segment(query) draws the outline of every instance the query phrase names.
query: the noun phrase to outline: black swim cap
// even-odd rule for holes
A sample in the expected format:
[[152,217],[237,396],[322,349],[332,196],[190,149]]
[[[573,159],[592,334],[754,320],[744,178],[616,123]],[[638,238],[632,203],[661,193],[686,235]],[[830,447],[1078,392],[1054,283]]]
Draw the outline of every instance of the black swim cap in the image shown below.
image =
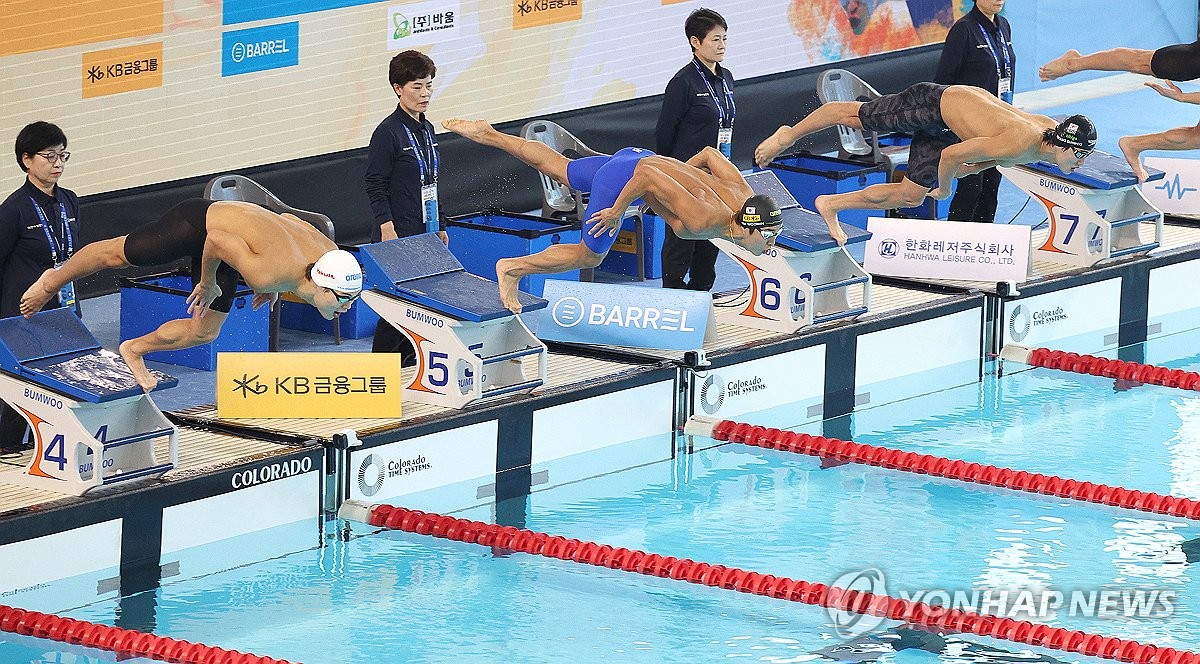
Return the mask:
[[759,194],[747,199],[737,217],[737,224],[747,228],[758,228],[782,225],[782,211],[770,196]]
[[1051,136],[1051,142],[1056,146],[1090,151],[1094,149],[1097,141],[1097,132],[1093,123],[1085,116],[1076,114],[1069,117],[1056,126]]

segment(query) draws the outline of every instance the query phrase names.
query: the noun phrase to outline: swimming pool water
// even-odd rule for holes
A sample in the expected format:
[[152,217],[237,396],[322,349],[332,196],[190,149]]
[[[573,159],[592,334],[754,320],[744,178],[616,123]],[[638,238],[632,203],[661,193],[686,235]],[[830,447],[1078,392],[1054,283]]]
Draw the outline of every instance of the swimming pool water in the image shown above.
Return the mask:
[[[734,445],[718,445],[679,458],[554,486],[559,467],[548,468],[551,488],[534,492],[516,510],[530,529],[822,583],[872,567],[884,573],[887,593],[999,591],[1086,596],[1113,589],[1141,589],[1172,598],[1169,615],[1099,617],[1061,609],[1030,617],[1040,622],[1183,649],[1200,650],[1200,584],[1180,545],[1200,537],[1200,523],[855,465],[823,469],[812,457]],[[111,624],[129,607],[138,607],[159,633],[301,662],[576,661],[708,661],[737,658],[763,662],[964,660],[955,652],[833,650],[847,641],[825,609],[636,575],[346,523],[325,545],[200,576],[183,572],[142,597],[101,599],[57,608],[69,616]],[[1198,498],[1200,450],[1200,395],[1151,386],[1115,386],[1112,380],[1032,368],[858,412],[851,423],[857,441]],[[1200,368],[1200,335],[1189,333],[1146,343],[1145,360],[1193,370]],[[98,661],[52,643],[0,638],[1,661]],[[966,636],[962,640],[1014,651],[1008,660],[1094,661],[1085,657]],[[303,540],[314,524],[302,523],[246,537]],[[458,516],[491,522],[494,508],[488,505],[463,509]],[[628,445],[671,447],[667,436]],[[224,555],[243,544],[233,541],[214,545]],[[574,469],[588,466],[585,457],[562,461]],[[421,509],[421,496],[413,496],[403,504]]]

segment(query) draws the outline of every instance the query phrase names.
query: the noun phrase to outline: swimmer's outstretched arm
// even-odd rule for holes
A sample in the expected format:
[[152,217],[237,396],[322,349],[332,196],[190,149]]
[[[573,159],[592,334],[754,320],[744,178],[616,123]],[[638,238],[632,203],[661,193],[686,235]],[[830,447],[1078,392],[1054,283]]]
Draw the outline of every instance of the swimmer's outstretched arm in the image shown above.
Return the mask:
[[979,171],[970,169],[964,170],[964,164],[976,165],[985,163],[993,165],[1014,151],[996,137],[977,137],[946,147],[941,153],[938,170],[938,187],[930,192],[930,196],[940,200],[949,196],[953,180],[961,176]]

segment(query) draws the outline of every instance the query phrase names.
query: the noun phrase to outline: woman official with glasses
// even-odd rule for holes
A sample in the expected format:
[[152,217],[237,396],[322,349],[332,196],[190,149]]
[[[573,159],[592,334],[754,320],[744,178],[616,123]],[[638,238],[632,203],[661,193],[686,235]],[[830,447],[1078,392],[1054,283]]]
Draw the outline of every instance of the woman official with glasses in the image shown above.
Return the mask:
[[[57,185],[71,154],[66,150],[67,138],[59,127],[51,123],[39,121],[25,126],[16,137],[14,149],[17,164],[26,174],[25,182],[0,204],[0,317],[18,316],[21,296],[47,270],[66,261],[77,247],[76,235],[79,204],[75,193]],[[0,453],[22,449],[26,426],[25,420],[12,408],[4,405],[0,414]],[[72,285],[68,284],[58,297],[50,299],[44,309],[68,306],[79,312]]]

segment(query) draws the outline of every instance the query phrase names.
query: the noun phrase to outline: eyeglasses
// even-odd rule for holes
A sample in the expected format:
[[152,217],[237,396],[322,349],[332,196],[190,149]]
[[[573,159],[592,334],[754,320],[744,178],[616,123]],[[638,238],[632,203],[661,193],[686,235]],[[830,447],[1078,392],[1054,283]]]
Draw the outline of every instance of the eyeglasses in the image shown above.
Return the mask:
[[344,293],[331,289],[327,289],[332,293],[339,304],[344,305],[348,303],[352,303],[360,297],[362,291],[357,291],[353,293]]
[[57,153],[52,152],[46,153],[34,153],[43,158],[51,164],[56,163],[60,158],[63,163],[68,162],[71,155],[70,151],[64,151]]

